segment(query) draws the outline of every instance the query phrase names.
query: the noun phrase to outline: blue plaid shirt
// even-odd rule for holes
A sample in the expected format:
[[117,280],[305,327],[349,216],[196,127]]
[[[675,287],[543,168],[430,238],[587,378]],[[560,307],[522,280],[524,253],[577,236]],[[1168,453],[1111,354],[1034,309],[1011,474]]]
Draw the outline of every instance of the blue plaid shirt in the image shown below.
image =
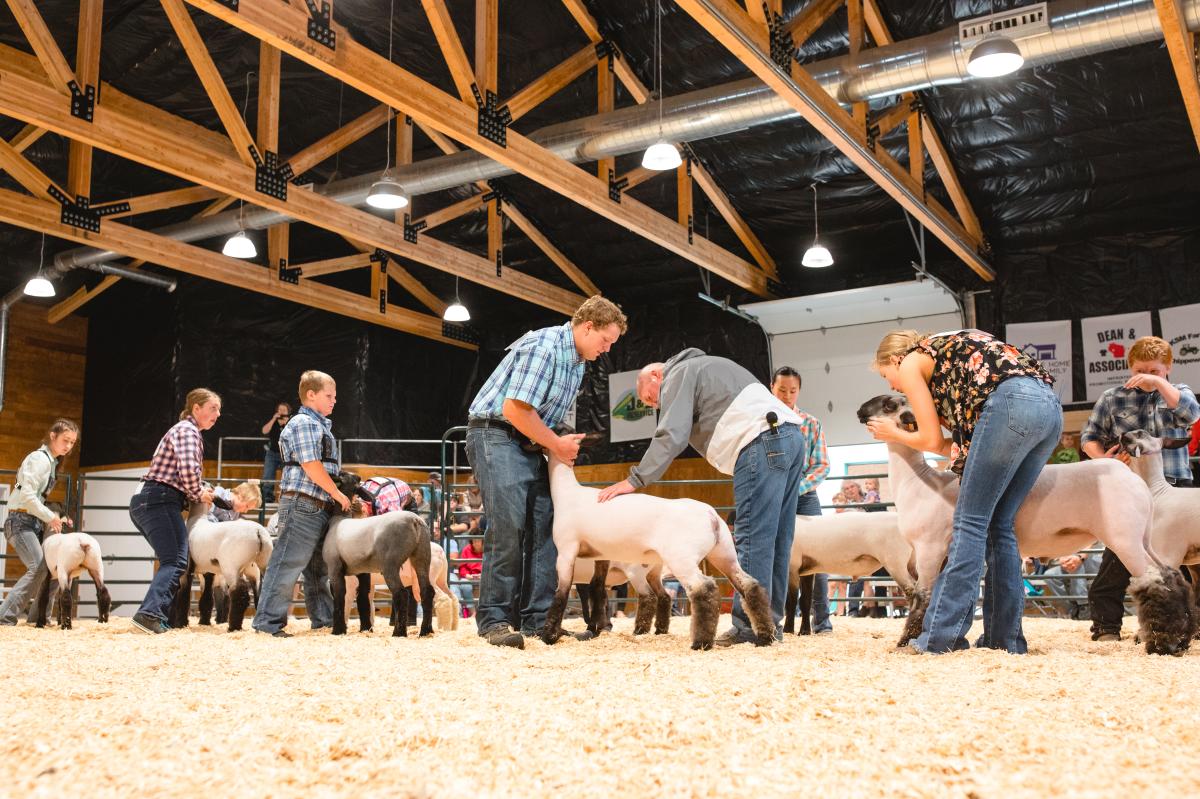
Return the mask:
[[[311,480],[299,465],[285,465],[290,461],[299,464],[328,458],[336,460],[338,456],[337,444],[331,433],[332,422],[307,406],[301,406],[299,412],[292,416],[280,435],[280,453],[285,463],[279,487],[280,492],[296,491],[313,497],[321,501],[331,500],[330,495]],[[341,471],[337,462],[325,462],[321,464],[327,473],[334,476]]]
[[[1102,394],[1081,434],[1081,444],[1096,441],[1106,449],[1119,442],[1122,434],[1142,428],[1153,436],[1169,438],[1189,438],[1189,428],[1200,416],[1200,406],[1194,393],[1185,384],[1173,384],[1180,392],[1180,399],[1175,409],[1168,408],[1159,391],[1148,392],[1120,387],[1110,388]],[[1163,449],[1162,455],[1165,476],[1180,479],[1191,479],[1187,448]]]
[[508,353],[481,388],[469,408],[469,418],[504,420],[502,409],[505,399],[521,401],[534,408],[545,425],[552,428],[563,420],[576,398],[581,386],[586,364],[575,348],[571,322],[562,325],[529,332],[508,347]]

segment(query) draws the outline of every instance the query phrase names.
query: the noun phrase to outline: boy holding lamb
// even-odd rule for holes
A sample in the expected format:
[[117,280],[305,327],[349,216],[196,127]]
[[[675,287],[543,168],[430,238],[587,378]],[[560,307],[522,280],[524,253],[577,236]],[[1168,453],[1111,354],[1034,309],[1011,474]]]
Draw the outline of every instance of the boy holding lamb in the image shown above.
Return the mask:
[[[1137,340],[1129,350],[1128,361],[1132,377],[1121,386],[1108,389],[1100,396],[1080,437],[1084,453],[1093,458],[1117,458],[1128,464],[1128,455],[1119,452],[1119,442],[1122,434],[1141,428],[1156,437],[1187,438],[1189,428],[1200,416],[1200,406],[1193,391],[1185,384],[1173,384],[1168,380],[1173,357],[1170,344],[1160,337],[1145,336]],[[1093,641],[1119,641],[1124,611],[1124,594],[1130,582],[1130,573],[1112,551],[1105,549],[1096,578],[1089,591]],[[1171,485],[1180,487],[1193,485],[1185,448],[1163,450],[1164,475]]]
[[263,580],[260,600],[252,625],[256,631],[278,637],[291,637],[285,630],[293,588],[303,571],[305,579],[305,603],[313,630],[333,625],[333,602],[322,557],[322,543],[332,515],[338,510],[349,511],[350,499],[338,489],[332,478],[340,472],[337,449],[328,417],[336,405],[336,383],[327,373],[311,370],[302,374],[299,385],[300,410],[290,420],[280,435],[280,451],[284,462],[282,478],[279,485],[278,537]]

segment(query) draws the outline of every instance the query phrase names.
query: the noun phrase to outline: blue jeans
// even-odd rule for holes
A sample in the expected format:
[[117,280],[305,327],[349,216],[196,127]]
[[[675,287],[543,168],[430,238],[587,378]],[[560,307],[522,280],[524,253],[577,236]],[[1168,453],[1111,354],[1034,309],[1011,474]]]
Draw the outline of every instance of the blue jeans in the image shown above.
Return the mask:
[[[762,433],[739,452],[734,471],[736,522],[733,536],[739,562],[743,570],[758,581],[770,597],[777,638],[782,638],[782,621],[785,609],[791,546],[795,530],[796,505],[805,453],[805,444],[796,424],[783,424]],[[734,631],[739,638],[752,639],[753,634],[749,619],[742,605],[741,594],[736,594],[732,610]]]
[[[33,616],[30,603],[37,597],[48,574],[43,564],[43,552],[41,544],[44,524],[38,518],[26,513],[13,512],[9,514],[4,524],[4,533],[10,545],[10,551],[14,551],[26,567],[26,572],[9,591],[0,607],[0,625],[16,625],[20,613],[30,609],[29,616]],[[4,567],[0,565],[0,573]]]
[[267,445],[265,449],[263,471],[261,479],[262,494],[264,503],[274,502],[278,473],[282,466],[282,459],[278,451]]
[[188,564],[188,536],[182,513],[188,501],[181,491],[161,483],[144,482],[140,490],[131,498],[129,514],[136,528],[150,544],[159,563],[142,602],[137,612],[156,618],[165,623],[171,603],[180,586],[180,579]]
[[552,538],[553,508],[550,494],[547,461],[541,454],[527,453],[501,428],[469,428],[466,440],[466,453],[481,491],[490,524],[485,533],[485,546],[477,609],[477,627],[481,636],[494,627],[506,625],[524,632],[540,632],[553,599],[557,581],[556,567],[557,551]]
[[[814,582],[812,604],[812,624],[814,632],[832,631],[828,593],[828,575],[823,573],[814,574]],[[820,501],[815,489],[799,496],[797,504],[796,515],[821,516]]]
[[333,602],[322,554],[322,546],[330,517],[323,504],[311,498],[290,496],[280,502],[278,518],[278,536],[261,585],[259,602],[252,625],[256,631],[275,633],[286,626],[294,587],[302,572],[305,579],[305,604],[313,629],[332,626]]
[[1055,447],[1061,433],[1062,410],[1052,388],[1033,378],[1019,377],[1002,381],[985,401],[975,427],[953,520],[953,533],[946,566],[936,581],[916,649],[937,653],[969,648],[965,636],[972,623],[980,580],[986,567],[987,577],[983,592],[983,634],[975,645],[1022,654],[1028,650],[1022,630],[1022,615],[1025,595],[1020,559],[1014,529],[1014,518]]

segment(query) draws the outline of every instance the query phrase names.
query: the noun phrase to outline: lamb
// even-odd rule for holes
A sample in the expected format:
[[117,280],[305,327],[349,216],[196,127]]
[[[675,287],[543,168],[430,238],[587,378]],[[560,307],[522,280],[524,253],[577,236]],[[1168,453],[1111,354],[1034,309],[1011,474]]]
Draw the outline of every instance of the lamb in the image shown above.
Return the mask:
[[[1165,565],[1171,568],[1200,566],[1200,490],[1173,487],[1166,480],[1163,467],[1162,449],[1185,447],[1189,439],[1165,439],[1152,436],[1146,430],[1135,430],[1123,434],[1120,440],[1121,449],[1130,456],[1129,466],[1147,485],[1151,492],[1154,504],[1151,540],[1155,552]],[[1189,613],[1176,618],[1177,623],[1187,630],[1190,638],[1195,635],[1200,624],[1200,609],[1192,602]],[[1155,648],[1166,648],[1178,631],[1173,631],[1165,640],[1152,642]],[[1139,638],[1149,642],[1150,631],[1139,632]],[[1194,600],[1196,586],[1193,582],[1192,588]]]
[[[1098,540],[1114,552],[1135,578],[1130,591],[1141,618],[1143,601],[1155,597],[1144,609],[1148,653],[1181,652],[1186,640],[1176,629],[1176,618],[1187,614],[1188,597],[1178,572],[1163,565],[1154,552],[1151,541],[1152,497],[1145,483],[1117,460],[1103,459],[1080,463],[1046,466],[1016,516],[1015,531],[1021,554],[1033,557],[1060,557],[1077,551]],[[913,547],[918,582],[900,647],[919,634],[933,584],[948,551],[959,484],[955,475],[932,469],[919,451],[889,442],[889,470],[899,514],[901,532]],[[890,417],[907,430],[915,430],[915,418],[903,396],[881,395],[866,402],[857,410],[860,423],[875,417]]]
[[[598,627],[600,631],[612,629],[607,598],[607,589],[627,583],[632,587],[638,598],[638,602],[633,633],[637,635],[648,633],[653,620],[655,634],[665,634],[669,632],[672,598],[663,585],[660,572],[651,576],[652,569],[649,564],[597,561],[590,558],[576,558],[574,569],[575,587],[580,599],[582,613],[585,619],[591,619],[594,612],[602,614]],[[607,571],[602,583],[597,578],[597,568],[602,566],[607,562]]]
[[[551,454],[549,464],[551,493],[554,506],[553,539],[557,549],[557,589],[541,635],[543,642],[553,645],[562,635],[561,622],[573,580],[576,557],[644,563],[651,565],[646,579],[660,582],[663,565],[670,570],[685,588],[693,607],[691,633],[693,650],[709,650],[713,646],[719,615],[719,595],[715,581],[701,572],[700,565],[705,558],[729,578],[736,589],[742,593],[758,646],[770,645],[774,640],[774,623],[766,590],[740,567],[729,528],[712,507],[691,499],[666,499],[643,494],[624,495],[602,505],[596,500],[600,490],[579,485],[571,467]],[[592,634],[599,634],[602,614],[594,611],[587,627]],[[597,575],[606,574],[607,566],[597,567]],[[602,589],[602,578],[591,583]]]
[[[370,598],[370,573],[382,573],[393,599],[393,637],[405,637],[407,633],[407,592],[399,577],[404,561],[411,561],[419,587],[423,614],[419,636],[432,635],[433,605],[433,589],[430,579],[431,552],[429,528],[420,516],[409,511],[394,511],[365,519],[337,514],[330,523],[322,550],[334,600],[333,635],[344,635],[347,631],[345,614],[346,576],[352,574],[358,577],[357,601],[360,618],[360,631],[367,632],[373,628],[374,608]],[[352,473],[344,472],[334,478],[340,490],[356,502],[362,501],[356,494],[360,478]]]
[[72,629],[72,582],[86,569],[95,584],[98,609],[98,622],[107,623],[111,606],[110,594],[104,583],[104,571],[101,548],[95,538],[84,532],[50,534],[43,542],[44,566],[49,576],[44,580],[39,595],[36,616],[36,626],[43,629],[46,625],[49,600],[49,587],[51,579],[57,582],[58,621],[60,629]]
[[[187,627],[193,574],[202,575],[203,587],[199,606],[201,626],[209,625],[214,602],[214,593],[224,587],[228,592],[228,632],[234,632],[242,629],[252,587],[257,596],[262,572],[266,568],[273,550],[273,542],[267,530],[256,522],[246,519],[212,523],[207,518],[208,504],[192,503],[187,521],[189,554],[189,567],[181,579],[181,585],[172,605],[170,623],[173,628]],[[218,624],[224,615],[218,610]]]
[[[457,630],[461,612],[461,603],[448,586],[448,559],[440,544],[430,541],[430,556],[429,579],[434,591],[434,609],[439,631]],[[415,601],[420,601],[419,584],[415,581],[411,562],[406,560],[399,573],[402,585],[411,590]]]

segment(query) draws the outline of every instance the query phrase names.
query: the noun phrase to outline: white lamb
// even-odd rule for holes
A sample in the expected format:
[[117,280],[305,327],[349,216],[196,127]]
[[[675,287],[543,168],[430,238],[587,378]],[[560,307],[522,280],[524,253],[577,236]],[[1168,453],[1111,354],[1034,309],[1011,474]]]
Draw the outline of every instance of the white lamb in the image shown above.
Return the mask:
[[[461,603],[450,589],[448,583],[448,562],[445,552],[439,544],[431,541],[430,552],[429,581],[434,591],[434,610],[439,630],[445,631],[456,630],[461,613]],[[400,579],[403,586],[411,590],[415,602],[420,602],[420,584],[415,578],[411,561],[405,561],[400,572]]]
[[[685,588],[692,605],[692,649],[705,650],[712,648],[719,616],[719,595],[715,581],[701,572],[700,564],[706,559],[727,577],[742,596],[759,646],[772,644],[774,637],[774,623],[766,590],[740,567],[729,528],[712,507],[692,499],[666,499],[644,494],[623,495],[601,505],[596,498],[600,490],[579,485],[571,467],[551,455],[549,466],[551,492],[554,505],[553,539],[558,551],[556,592],[542,632],[542,641],[553,645],[562,634],[561,622],[572,584],[576,557],[650,564],[655,579],[659,579],[664,564]],[[600,614],[594,612],[588,628],[594,634],[599,633]]]
[[72,602],[71,583],[86,569],[95,584],[98,609],[98,622],[107,623],[111,605],[110,595],[104,583],[104,571],[101,549],[96,539],[84,532],[54,534],[46,537],[43,542],[44,567],[48,572],[48,577],[44,581],[39,595],[36,616],[36,627],[45,628],[49,603],[49,587],[51,579],[57,582],[58,622],[61,629],[72,629]]
[[[1148,487],[1123,464],[1108,458],[1079,463],[1046,466],[1016,516],[1015,529],[1020,554],[1030,557],[1059,557],[1076,552],[1098,540],[1114,552],[1134,577],[1130,591],[1136,606],[1155,596],[1143,622],[1148,634],[1148,653],[1184,648],[1186,641],[1171,632],[1189,600],[1186,586],[1177,570],[1164,567],[1154,553],[1150,542],[1152,501]],[[958,476],[931,468],[922,454],[904,445],[889,443],[889,473],[903,535],[913,546],[918,584],[900,646],[919,634],[933,585],[948,551],[959,484]],[[916,430],[916,420],[903,396],[883,394],[864,403],[857,412],[861,423],[873,417],[891,417],[904,429]]]
[[187,523],[190,562],[171,610],[171,627],[187,627],[191,593],[192,575],[202,575],[203,587],[199,608],[201,625],[208,625],[216,591],[224,588],[228,593],[228,632],[242,630],[245,613],[248,608],[251,588],[257,591],[273,550],[273,542],[267,530],[255,521],[246,519],[211,523],[207,518],[208,504],[192,503]]

